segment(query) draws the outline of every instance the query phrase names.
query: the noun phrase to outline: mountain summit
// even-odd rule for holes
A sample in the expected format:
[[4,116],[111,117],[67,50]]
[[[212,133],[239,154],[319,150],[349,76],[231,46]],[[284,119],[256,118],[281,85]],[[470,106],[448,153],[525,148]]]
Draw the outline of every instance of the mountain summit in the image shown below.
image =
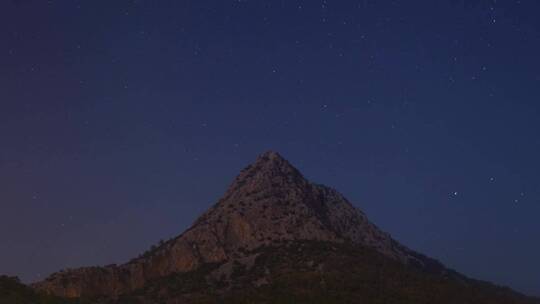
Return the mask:
[[[354,252],[366,250],[385,265],[396,265],[439,278],[464,282],[468,279],[446,268],[436,261],[415,252],[398,243],[370,222],[365,215],[334,189],[309,182],[298,170],[276,152],[268,151],[259,156],[256,161],[241,171],[220,200],[196,220],[192,226],[183,233],[125,264],[102,267],[92,267],[63,271],[52,275],[44,281],[34,284],[34,288],[47,293],[65,297],[115,297],[136,293],[154,286],[160,295],[164,293],[160,282],[165,278],[186,274],[204,272],[203,283],[212,285],[212,290],[228,290],[234,286],[255,288],[272,283],[270,265],[263,264],[264,271],[255,275],[246,283],[239,284],[237,269],[239,264],[245,275],[265,255],[261,253],[264,248],[276,248],[283,251],[282,256],[288,256],[290,246],[299,246],[298,250],[302,251],[302,244],[326,244],[320,248],[354,248]],[[314,250],[313,255],[298,257],[296,250],[294,260],[305,259],[307,264],[313,265],[316,256],[327,255],[326,249]],[[359,263],[375,267],[372,261]],[[348,259],[352,254],[340,259]],[[291,263],[290,259],[282,262]]]

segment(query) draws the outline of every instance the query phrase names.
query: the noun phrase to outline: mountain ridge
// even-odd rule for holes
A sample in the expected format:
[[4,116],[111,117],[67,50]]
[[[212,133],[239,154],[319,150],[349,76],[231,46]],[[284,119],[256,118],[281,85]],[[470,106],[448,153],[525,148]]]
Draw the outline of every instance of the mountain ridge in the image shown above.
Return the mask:
[[393,261],[424,273],[468,284],[471,280],[460,274],[447,268],[439,262],[407,248],[369,221],[363,212],[355,207],[335,189],[310,182],[293,166],[276,152],[269,151],[262,154],[236,177],[221,199],[200,216],[186,231],[147,253],[124,264],[101,267],[86,267],[53,274],[44,281],[32,285],[37,290],[67,298],[90,297],[116,297],[132,293],[160,279],[178,274],[195,272],[206,265],[220,265],[206,276],[210,278],[224,277],[226,282],[231,282],[235,263],[239,263],[249,269],[256,262],[258,248],[278,247],[287,244],[308,241],[339,244],[349,244],[370,249]]

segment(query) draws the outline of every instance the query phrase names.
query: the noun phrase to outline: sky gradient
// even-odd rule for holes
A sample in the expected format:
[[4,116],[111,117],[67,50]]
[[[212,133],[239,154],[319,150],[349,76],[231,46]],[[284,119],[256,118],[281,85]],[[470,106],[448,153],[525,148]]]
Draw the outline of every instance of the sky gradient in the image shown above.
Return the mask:
[[378,226],[409,247],[426,254],[467,275],[505,285],[540,297],[540,118],[540,3],[536,1],[427,1],[331,1],[185,0],[45,1],[17,0],[0,3],[0,273],[20,276],[26,282],[38,280],[62,268],[125,262],[159,241],[180,234],[203,211],[217,201],[237,173],[266,149],[278,151],[310,179],[337,188]]

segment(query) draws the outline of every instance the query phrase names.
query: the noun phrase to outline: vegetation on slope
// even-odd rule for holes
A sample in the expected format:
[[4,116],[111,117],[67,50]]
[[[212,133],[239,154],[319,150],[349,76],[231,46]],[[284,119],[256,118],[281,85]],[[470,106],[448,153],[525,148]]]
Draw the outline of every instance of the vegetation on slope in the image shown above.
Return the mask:
[[461,304],[536,303],[540,302],[516,293],[509,289],[465,278],[449,271],[447,276],[431,275],[390,259],[371,249],[344,244],[317,242],[295,242],[283,246],[265,247],[246,255],[256,255],[253,265],[247,265],[240,261],[229,263],[232,267],[230,273],[215,277],[225,265],[209,265],[194,272],[174,275],[154,282],[145,288],[116,300],[106,302],[115,304],[152,303],[233,303],[237,304],[262,303],[328,304],[337,303],[404,304],[457,303]]
[[167,304],[172,303],[223,304],[293,304],[331,304],[335,303],[406,304],[499,304],[532,304],[540,301],[518,294],[509,289],[469,279],[450,271],[444,276],[423,272],[412,266],[406,266],[371,249],[352,245],[324,242],[306,241],[286,243],[275,246],[262,247],[254,251],[246,252],[236,260],[220,264],[207,264],[193,272],[176,274],[152,282],[144,288],[118,298],[82,299],[69,300],[38,293],[21,283],[15,278],[0,276],[0,304]]

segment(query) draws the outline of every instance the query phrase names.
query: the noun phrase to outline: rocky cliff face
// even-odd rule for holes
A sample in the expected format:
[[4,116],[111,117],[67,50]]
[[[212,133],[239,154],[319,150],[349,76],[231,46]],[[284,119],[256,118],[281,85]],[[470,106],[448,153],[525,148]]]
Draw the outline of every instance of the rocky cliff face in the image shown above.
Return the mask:
[[402,246],[370,222],[362,212],[351,205],[343,196],[333,189],[307,181],[301,173],[275,152],[265,152],[255,162],[243,170],[228,189],[223,198],[196,220],[190,228],[178,237],[167,242],[145,255],[122,265],[116,266],[82,268],[57,273],[33,286],[38,289],[53,294],[68,297],[111,295],[119,295],[141,288],[148,282],[171,274],[192,271],[204,264],[225,262],[243,258],[245,253],[265,245],[274,245],[284,241],[309,240],[341,243],[346,242],[371,247],[386,256],[399,261],[437,272],[445,271],[443,266]]

